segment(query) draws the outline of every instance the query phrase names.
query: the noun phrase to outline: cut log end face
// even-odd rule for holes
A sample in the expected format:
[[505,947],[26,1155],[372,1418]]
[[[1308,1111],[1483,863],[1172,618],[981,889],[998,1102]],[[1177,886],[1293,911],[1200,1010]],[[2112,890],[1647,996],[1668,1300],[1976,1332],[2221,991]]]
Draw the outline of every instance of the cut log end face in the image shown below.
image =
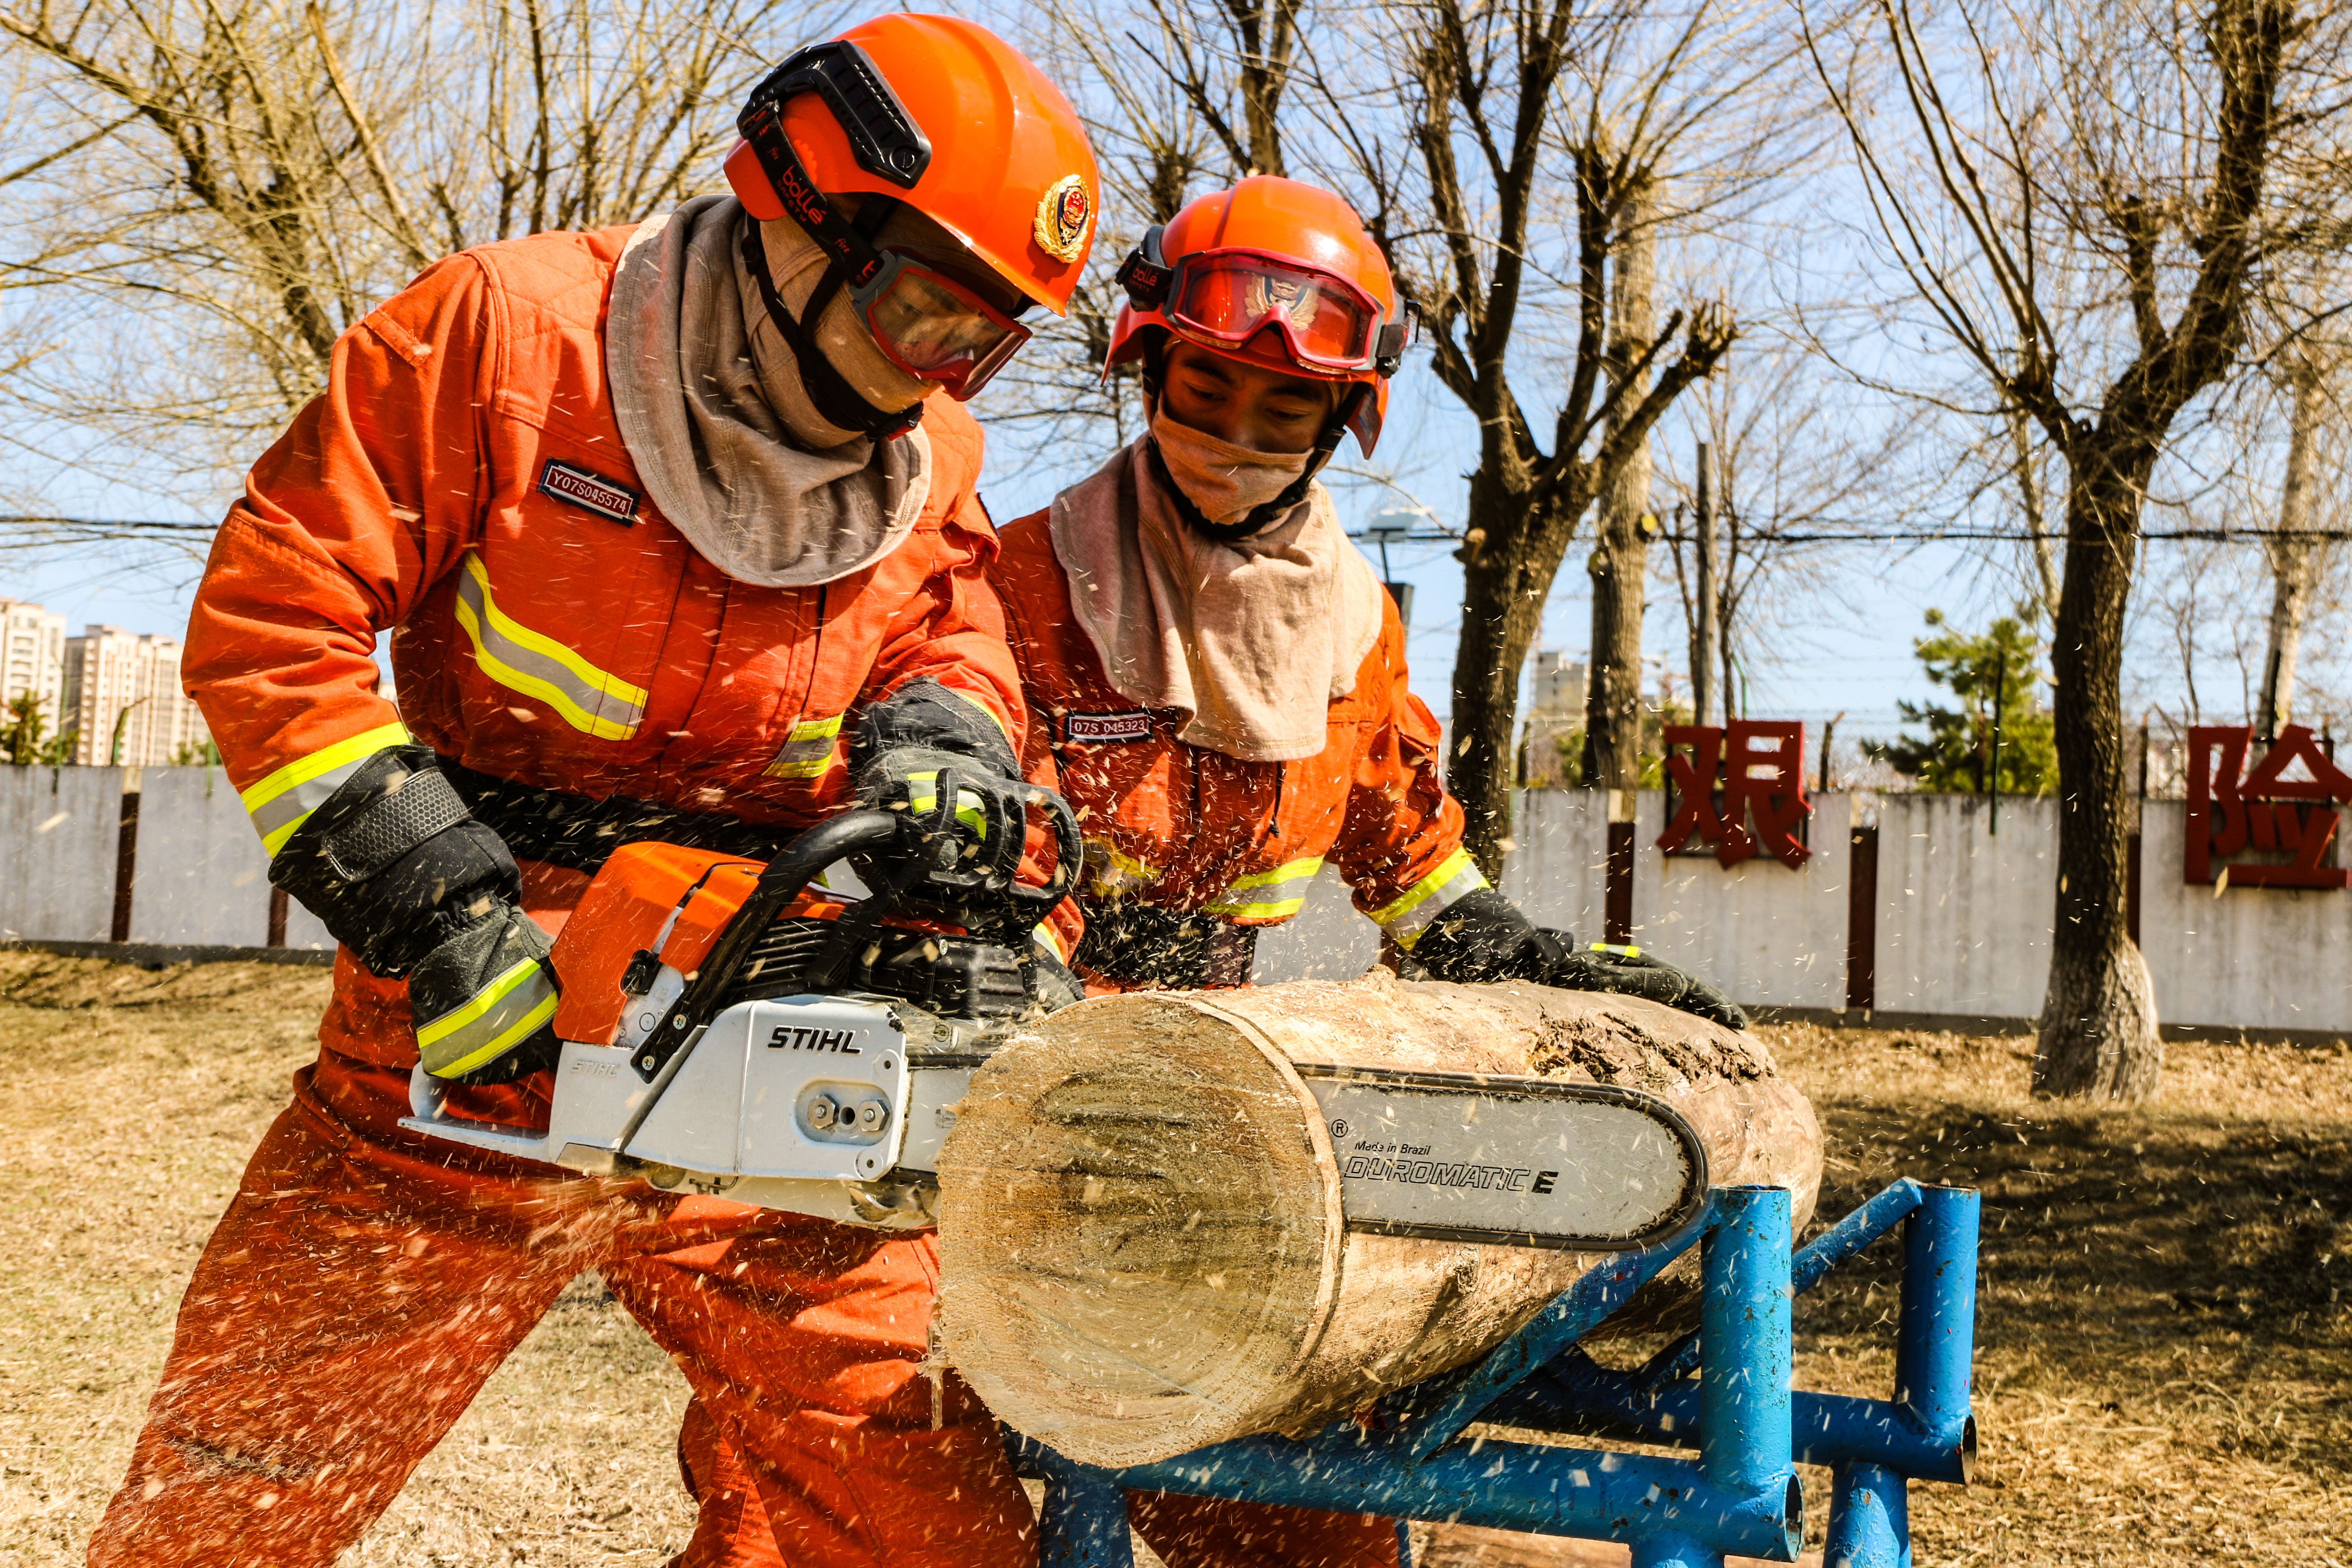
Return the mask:
[[[1277,1381],[1308,1333],[1326,1287],[1339,1216],[1294,1087],[1246,1040],[1222,1029],[1171,1052],[1163,1042],[1195,1017],[1151,998],[1098,1016],[1080,1054],[1067,1037],[1020,1041],[975,1079],[942,1161],[943,1322],[950,1355],[998,1413],[1024,1410],[1031,1430],[1049,1439],[1065,1420],[1182,1420],[1195,1405],[1212,1412]],[[1043,1383],[1056,1390],[1054,1411],[1038,1413],[1019,1391]]]
[[1384,974],[1353,984],[1307,983],[1234,992],[1102,997],[1063,1010],[999,1052],[976,1076],[941,1155],[942,1339],[950,1358],[998,1415],[1085,1463],[1144,1463],[1236,1436],[1316,1427],[1384,1391],[1473,1360],[1598,1260],[1574,1254],[1350,1231],[1342,1221],[1339,1162],[1316,1101],[1293,1064],[1572,1077],[1647,1089],[1669,1098],[1700,1133],[1717,1183],[1777,1181],[1796,1188],[1801,1225],[1820,1173],[1820,1138],[1809,1107],[1751,1038],[1646,1004],[1532,987],[1401,984]]

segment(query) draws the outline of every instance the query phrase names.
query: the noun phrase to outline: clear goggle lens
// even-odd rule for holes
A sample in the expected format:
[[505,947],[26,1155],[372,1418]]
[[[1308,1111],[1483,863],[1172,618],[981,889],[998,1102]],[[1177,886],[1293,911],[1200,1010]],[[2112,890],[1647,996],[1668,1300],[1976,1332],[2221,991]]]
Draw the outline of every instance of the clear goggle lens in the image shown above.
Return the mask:
[[909,374],[939,383],[958,400],[970,397],[1029,339],[1030,331],[967,287],[900,253],[887,252],[889,264],[861,302],[866,321],[884,353]]

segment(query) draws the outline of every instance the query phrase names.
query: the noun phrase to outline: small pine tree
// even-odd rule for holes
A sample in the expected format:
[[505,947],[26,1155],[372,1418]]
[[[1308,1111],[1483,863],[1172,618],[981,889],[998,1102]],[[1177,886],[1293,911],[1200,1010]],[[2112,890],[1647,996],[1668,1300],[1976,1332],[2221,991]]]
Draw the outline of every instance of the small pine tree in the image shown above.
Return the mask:
[[60,765],[71,760],[79,732],[69,729],[53,736],[48,734],[47,720],[41,710],[46,700],[26,690],[9,700],[5,707],[5,723],[0,723],[0,762],[17,766]]
[[2038,638],[2035,612],[2029,605],[2011,616],[1998,618],[1985,633],[1970,635],[1950,626],[1941,611],[1930,608],[1925,618],[1932,635],[1915,640],[1915,651],[1929,681],[1952,692],[1958,708],[1897,702],[1906,723],[1926,726],[1927,738],[1865,743],[1866,753],[1916,779],[1921,791],[1982,794],[1990,787],[1993,731],[1991,718],[1997,688],[2000,693],[1999,788],[2002,795],[2045,795],[2054,792],[2057,779],[2053,715],[2039,701],[2047,680],[2037,665],[2045,646]]

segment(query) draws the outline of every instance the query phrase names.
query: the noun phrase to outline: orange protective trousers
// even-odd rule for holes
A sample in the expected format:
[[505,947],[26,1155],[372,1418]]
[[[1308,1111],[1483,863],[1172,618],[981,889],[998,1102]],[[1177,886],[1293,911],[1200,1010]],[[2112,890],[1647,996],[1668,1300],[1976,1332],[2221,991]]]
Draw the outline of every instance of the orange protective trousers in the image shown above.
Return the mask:
[[[174,1342],[129,1471],[89,1547],[93,1566],[326,1565],[362,1535],[571,1279],[592,1268],[685,1372],[697,1397],[680,1452],[703,1512],[680,1568],[785,1564],[1024,1568],[1037,1558],[1034,1516],[987,1411],[953,1373],[923,1372],[937,1267],[934,1237],[866,1230],[622,1183],[546,1173],[497,1155],[450,1152],[403,1131],[408,1073],[329,1050],[297,1076],[295,1098],[265,1138],[198,1264],[181,1309]],[[1367,1517],[1139,1496],[1132,1517],[1171,1567],[1394,1568],[1394,1525]]]

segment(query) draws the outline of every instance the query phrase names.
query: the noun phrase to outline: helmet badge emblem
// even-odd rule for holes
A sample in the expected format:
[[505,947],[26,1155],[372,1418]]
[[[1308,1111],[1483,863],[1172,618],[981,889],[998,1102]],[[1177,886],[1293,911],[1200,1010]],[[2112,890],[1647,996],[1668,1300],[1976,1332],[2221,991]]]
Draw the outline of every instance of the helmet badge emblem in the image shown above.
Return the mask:
[[1094,205],[1093,198],[1081,174],[1067,175],[1046,189],[1040,198],[1034,226],[1035,242],[1046,254],[1065,263],[1076,261],[1088,234]]

